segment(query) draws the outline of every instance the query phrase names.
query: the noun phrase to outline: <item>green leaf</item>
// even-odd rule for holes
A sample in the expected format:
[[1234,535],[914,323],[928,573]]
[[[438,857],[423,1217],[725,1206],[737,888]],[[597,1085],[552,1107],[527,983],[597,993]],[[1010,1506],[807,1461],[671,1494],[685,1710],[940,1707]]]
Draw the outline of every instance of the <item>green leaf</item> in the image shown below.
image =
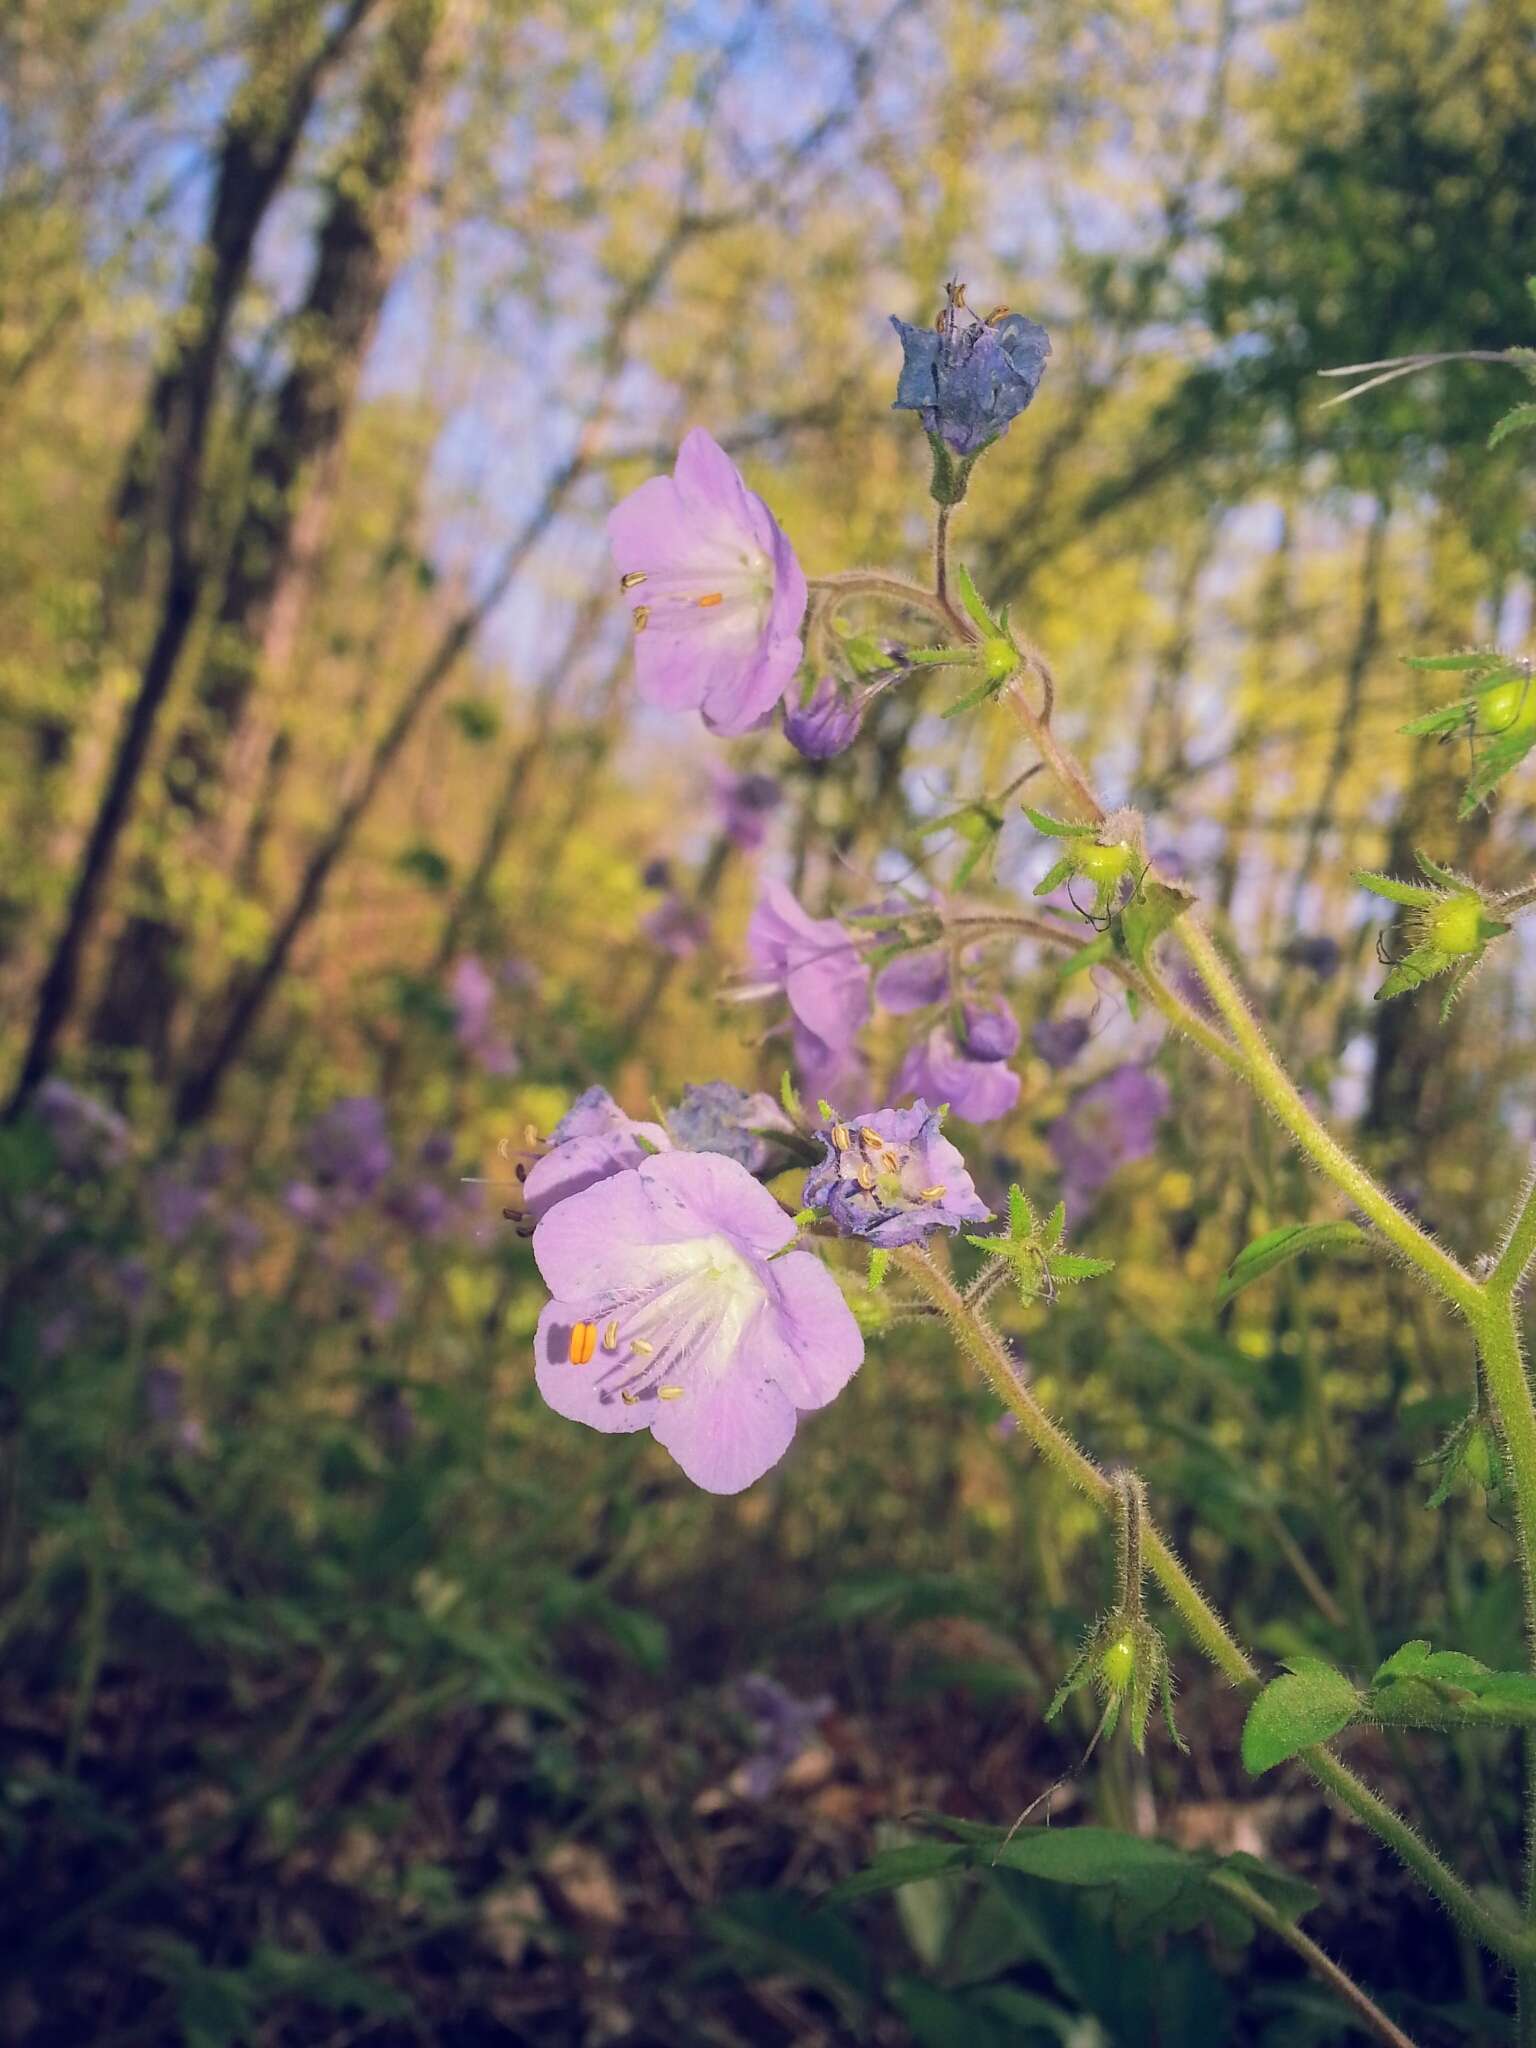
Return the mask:
[[1536,403],[1527,402],[1513,407],[1496,422],[1488,438],[1487,446],[1491,451],[1507,438],[1515,434],[1536,429]]
[[1127,953],[1138,968],[1144,966],[1153,943],[1177,921],[1191,905],[1194,899],[1191,891],[1150,880],[1144,882],[1120,913],[1119,922]]
[[833,1908],[818,1909],[800,1895],[787,1891],[745,1891],[736,1893],[703,1917],[706,1928],[744,1976],[782,1975],[818,1985],[836,1998],[846,2013],[861,2008],[871,1995],[872,1977],[869,1961],[857,1935]]
[[1482,650],[1427,657],[1417,656],[1404,658],[1406,665],[1417,670],[1459,672],[1484,668],[1493,660],[1498,658],[1494,650]]
[[1357,885],[1379,896],[1403,905],[1418,907],[1432,906],[1440,900],[1440,892],[1420,883],[1405,882],[1389,876],[1366,871],[1355,871],[1352,878]]
[[1354,1684],[1345,1674],[1319,1660],[1308,1659],[1300,1669],[1294,1669],[1268,1684],[1251,1706],[1242,1735],[1242,1758],[1247,1771],[1256,1776],[1335,1734],[1355,1720],[1362,1702]]
[[1094,825],[1059,819],[1026,803],[1021,803],[1021,810],[1036,830],[1047,836],[1066,838],[1092,837],[1097,829]]
[[1367,1232],[1349,1221],[1282,1226],[1253,1240],[1231,1263],[1217,1293],[1217,1306],[1223,1306],[1249,1284],[1306,1252],[1347,1250],[1370,1242]]
[[1409,1675],[1417,1671],[1431,1654],[1431,1643],[1425,1639],[1414,1639],[1401,1646],[1378,1666],[1372,1680],[1372,1686],[1398,1676]]
[[893,1890],[969,1867],[971,1854],[963,1844],[922,1841],[882,1851],[863,1869],[834,1885],[824,1896],[827,1903],[842,1903]]

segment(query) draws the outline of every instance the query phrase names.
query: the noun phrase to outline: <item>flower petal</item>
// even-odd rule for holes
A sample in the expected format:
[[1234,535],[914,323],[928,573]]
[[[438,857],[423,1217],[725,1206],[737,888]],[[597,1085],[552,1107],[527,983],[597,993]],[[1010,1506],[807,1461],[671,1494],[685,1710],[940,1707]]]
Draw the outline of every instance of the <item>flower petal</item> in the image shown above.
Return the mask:
[[770,1378],[748,1378],[756,1370],[744,1355],[726,1378],[658,1408],[652,1419],[653,1436],[668,1450],[689,1479],[705,1490],[719,1494],[735,1494],[754,1482],[782,1458],[794,1438],[797,1420],[796,1404]]
[[555,1299],[548,1303],[540,1316],[535,1337],[536,1383],[546,1403],[555,1413],[607,1433],[631,1433],[650,1426],[657,1412],[655,1402],[624,1403],[600,1349],[591,1363],[583,1367],[570,1362],[570,1336],[576,1325],[590,1317],[590,1308]]
[[[772,1327],[764,1333],[773,1378],[802,1412],[824,1407],[846,1386],[864,1359],[863,1335],[833,1275],[816,1255],[798,1250],[776,1260],[770,1270],[777,1298],[766,1315]],[[750,1334],[742,1348],[750,1353],[752,1340]]]

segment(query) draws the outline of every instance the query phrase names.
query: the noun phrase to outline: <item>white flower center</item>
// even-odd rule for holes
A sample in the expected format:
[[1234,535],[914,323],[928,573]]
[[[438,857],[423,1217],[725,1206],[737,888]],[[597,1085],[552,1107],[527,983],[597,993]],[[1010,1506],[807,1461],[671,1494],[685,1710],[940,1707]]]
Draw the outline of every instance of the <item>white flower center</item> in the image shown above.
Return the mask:
[[639,1250],[637,1284],[592,1314],[602,1333],[592,1361],[604,1400],[670,1400],[683,1398],[698,1379],[716,1379],[729,1369],[748,1326],[768,1297],[757,1269],[723,1233]]

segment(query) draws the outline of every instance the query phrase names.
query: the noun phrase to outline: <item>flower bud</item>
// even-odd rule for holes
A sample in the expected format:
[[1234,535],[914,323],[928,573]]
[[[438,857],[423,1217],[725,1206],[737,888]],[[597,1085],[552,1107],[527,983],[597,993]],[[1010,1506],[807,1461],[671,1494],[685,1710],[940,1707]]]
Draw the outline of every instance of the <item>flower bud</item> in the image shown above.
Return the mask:
[[1100,1671],[1105,1683],[1113,1694],[1121,1693],[1132,1677],[1135,1667],[1135,1646],[1131,1636],[1125,1635],[1110,1643],[1101,1656]]
[[785,735],[791,745],[806,759],[823,760],[842,754],[858,736],[862,717],[862,707],[847,697],[834,678],[825,675],[817,683],[808,701],[786,707],[784,722]]

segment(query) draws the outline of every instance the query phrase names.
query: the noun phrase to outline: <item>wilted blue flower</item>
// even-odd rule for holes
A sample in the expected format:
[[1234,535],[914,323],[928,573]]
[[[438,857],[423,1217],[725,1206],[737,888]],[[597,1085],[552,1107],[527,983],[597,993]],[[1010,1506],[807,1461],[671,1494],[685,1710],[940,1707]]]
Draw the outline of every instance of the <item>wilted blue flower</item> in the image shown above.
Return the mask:
[[595,1086],[585,1091],[556,1126],[548,1149],[527,1173],[523,1189],[524,1217],[535,1223],[561,1201],[640,1163],[651,1154],[670,1149],[668,1133],[657,1123],[631,1119],[602,1087]]
[[910,1047],[897,1076],[892,1092],[898,1096],[913,1095],[948,1104],[959,1119],[974,1124],[993,1122],[1007,1115],[1017,1103],[1020,1090],[1019,1074],[995,1057],[973,1058],[960,1048],[947,1024],[939,1022]]
[[959,1150],[943,1136],[938,1116],[921,1099],[910,1109],[886,1109],[837,1122],[818,1135],[827,1155],[806,1177],[802,1199],[806,1206],[824,1210],[840,1232],[865,1238],[877,1247],[892,1248],[917,1242],[939,1228],[958,1229],[962,1223],[986,1221],[992,1213],[981,1203]]
[[754,851],[764,843],[770,817],[781,801],[782,792],[777,781],[764,773],[724,774],[716,779],[715,793],[723,831],[732,844],[742,851]]
[[1047,1141],[1061,1169],[1063,1194],[1070,1215],[1080,1214],[1120,1166],[1153,1153],[1158,1126],[1169,1105],[1169,1092],[1162,1078],[1143,1066],[1127,1063],[1082,1090],[1046,1132]]
[[795,1127],[772,1097],[762,1092],[750,1095],[724,1081],[686,1086],[681,1103],[666,1113],[666,1129],[675,1148],[689,1152],[716,1152],[736,1160],[758,1176],[777,1158],[782,1159],[782,1148],[773,1144],[764,1132],[794,1133]]
[[1090,1036],[1090,1024],[1081,1014],[1067,1013],[1042,1018],[1037,1022],[1031,1035],[1031,1045],[1036,1054],[1052,1068],[1061,1069],[1070,1065],[1082,1051]]
[[336,1099],[311,1127],[306,1146],[313,1172],[320,1184],[362,1199],[370,1196],[390,1173],[394,1157],[383,1105],[375,1096],[355,1096]]
[[1045,328],[1021,314],[1009,314],[992,323],[984,322],[956,304],[941,315],[938,328],[918,328],[892,316],[892,323],[901,339],[904,355],[894,407],[919,411],[925,431],[940,438],[956,455],[974,456],[1006,432],[1009,423],[1031,403],[1042,377],[1051,346]]
[[1005,1000],[988,1003],[966,1002],[962,1014],[961,1048],[969,1059],[982,1062],[996,1062],[1008,1059],[1018,1050],[1021,1040],[1021,1031],[1015,1012]]
[[739,1772],[735,1781],[746,1798],[760,1800],[769,1797],[805,1748],[818,1723],[830,1713],[833,1703],[828,1695],[803,1700],[766,1674],[753,1672],[738,1680],[733,1688],[734,1702],[753,1725],[754,1752]]
[[851,745],[859,733],[864,707],[847,694],[835,677],[821,676],[808,700],[786,703],[784,722],[785,738],[806,759],[823,760],[839,755]]
[[900,954],[880,971],[875,983],[875,1001],[891,1014],[905,1014],[929,1007],[947,999],[950,985],[950,961],[946,951],[938,947]]

